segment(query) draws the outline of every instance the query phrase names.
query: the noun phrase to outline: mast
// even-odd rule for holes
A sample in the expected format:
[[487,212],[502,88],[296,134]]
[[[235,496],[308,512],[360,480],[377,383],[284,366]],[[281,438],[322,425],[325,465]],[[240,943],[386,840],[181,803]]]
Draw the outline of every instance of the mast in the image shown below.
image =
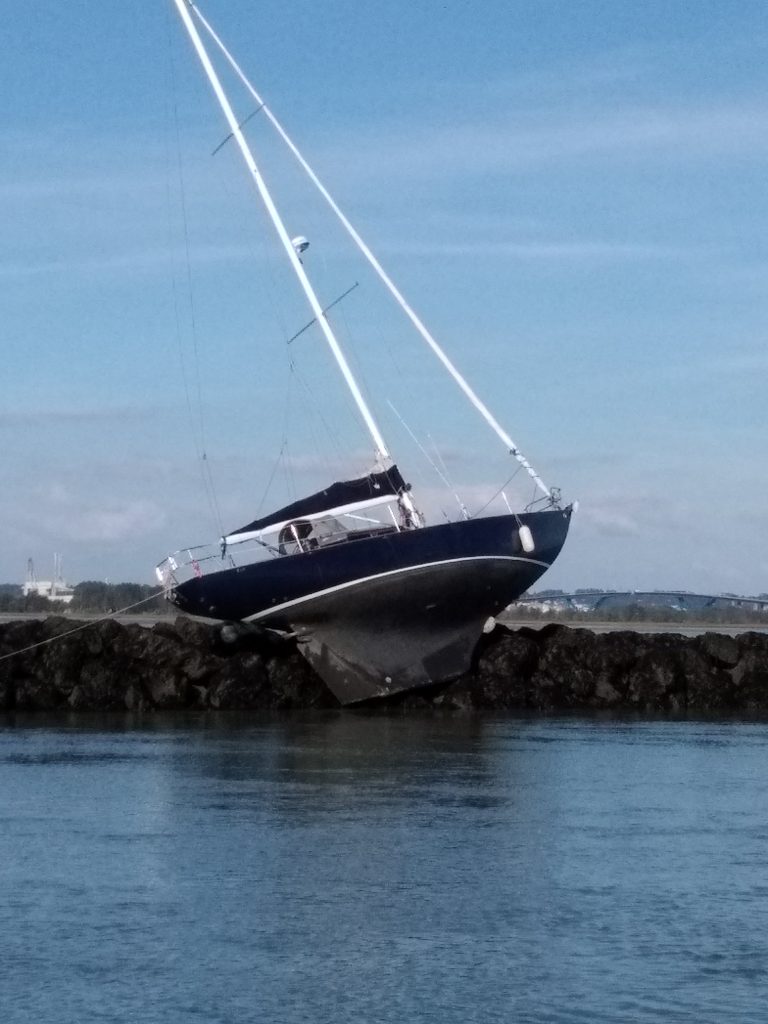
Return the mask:
[[235,139],[293,269],[300,283],[312,311],[350,391],[360,414],[373,440],[377,462],[382,465],[392,459],[389,450],[354,377],[344,354],[331,328],[311,283],[308,278],[265,183],[194,23],[189,15],[190,0],[173,0],[229,126],[232,135]]
[[485,404],[475,392],[404,297],[355,228],[335,201],[278,120],[253,86],[217,34],[199,10],[193,0],[187,0],[188,5],[220,50],[236,74],[285,143],[333,211],[357,246],[421,336],[472,404],[543,493],[554,501],[556,497],[528,461],[507,432],[498,422]]

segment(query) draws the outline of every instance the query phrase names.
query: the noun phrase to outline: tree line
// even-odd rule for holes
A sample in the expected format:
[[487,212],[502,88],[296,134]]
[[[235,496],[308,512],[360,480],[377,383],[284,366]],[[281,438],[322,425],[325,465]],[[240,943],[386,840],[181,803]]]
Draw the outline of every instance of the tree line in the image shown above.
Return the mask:
[[112,584],[99,581],[85,581],[73,586],[73,600],[66,604],[32,593],[24,597],[21,586],[10,584],[0,585],[0,612],[27,612],[34,613],[49,612],[53,614],[68,612],[110,613],[135,607],[136,612],[165,612],[168,607],[161,588],[137,583],[120,583]]
[[570,608],[543,609],[530,606],[522,607],[513,604],[509,610],[509,616],[520,621],[544,622],[555,621],[571,624],[602,622],[613,623],[617,622],[636,623],[645,622],[671,624],[754,625],[768,626],[768,610],[757,610],[734,607],[709,608],[680,610],[666,606],[628,603],[624,606],[586,610]]

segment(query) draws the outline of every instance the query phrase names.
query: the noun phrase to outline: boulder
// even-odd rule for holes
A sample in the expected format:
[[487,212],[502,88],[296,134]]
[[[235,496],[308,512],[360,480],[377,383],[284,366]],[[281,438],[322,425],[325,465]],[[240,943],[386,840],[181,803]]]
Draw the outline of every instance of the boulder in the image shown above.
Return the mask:
[[751,712],[768,711],[768,657],[758,648],[744,650],[737,665],[732,669],[730,676],[733,686],[732,706],[737,710]]
[[[182,617],[147,628],[108,620],[85,624],[61,616],[0,624],[0,709],[142,710],[206,707],[217,709],[286,709],[338,707],[338,703],[301,654],[297,640],[249,624],[207,624]],[[627,630],[600,634],[559,625],[513,630],[499,626],[479,640],[471,672],[451,683],[445,682],[395,698],[404,712],[430,704],[456,710],[547,711],[606,709],[648,712],[760,712],[768,710],[768,635],[748,632],[735,638],[711,632],[694,639],[672,634],[642,634]]]
[[447,706],[504,709],[524,708],[529,706],[529,681],[539,659],[539,648],[535,641],[519,632],[514,632],[498,624],[491,633],[484,636],[481,649],[478,653],[473,671],[451,686],[448,692],[438,697],[439,702]]
[[257,653],[249,653],[242,657],[223,662],[222,666],[210,680],[207,690],[207,704],[216,709],[229,709],[263,707],[269,706],[269,694],[265,694],[269,681],[262,656]]
[[305,659],[295,650],[289,655],[271,655],[266,664],[266,670],[271,696],[269,706],[276,709],[312,708],[338,707],[339,703]]
[[740,648],[737,639],[726,634],[708,632],[695,639],[694,644],[710,661],[724,668],[732,668],[737,664],[740,654]]

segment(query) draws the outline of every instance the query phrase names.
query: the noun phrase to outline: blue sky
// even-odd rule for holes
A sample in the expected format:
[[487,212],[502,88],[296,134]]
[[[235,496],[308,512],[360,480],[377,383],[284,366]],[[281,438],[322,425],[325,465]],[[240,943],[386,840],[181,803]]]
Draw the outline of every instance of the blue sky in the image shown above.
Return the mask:
[[[601,2],[261,2],[210,0],[202,8],[396,281],[544,478],[581,503],[567,547],[545,580],[552,586],[659,587],[748,593],[768,590],[766,432],[768,233],[768,14],[763,3]],[[60,551],[68,578],[151,579],[154,562],[181,545],[210,539],[297,492],[366,466],[368,446],[338,387],[328,357],[310,331],[290,346],[284,342],[309,319],[280,260],[232,144],[210,156],[226,132],[169,0],[131,5],[75,0],[66,5],[8,0],[5,6],[3,136],[0,152],[2,339],[0,580],[20,580],[30,555],[42,576]],[[474,416],[344,244],[343,236],[256,116],[248,133],[291,230],[312,239],[306,265],[326,302],[360,281],[333,317],[403,469],[429,509],[437,507],[437,481],[419,465],[400,418],[443,458],[469,506],[477,509],[512,473],[499,443]],[[218,516],[205,496],[198,455],[204,450],[215,482]],[[231,96],[243,118],[254,104],[233,86]],[[284,457],[265,492],[280,449]]]

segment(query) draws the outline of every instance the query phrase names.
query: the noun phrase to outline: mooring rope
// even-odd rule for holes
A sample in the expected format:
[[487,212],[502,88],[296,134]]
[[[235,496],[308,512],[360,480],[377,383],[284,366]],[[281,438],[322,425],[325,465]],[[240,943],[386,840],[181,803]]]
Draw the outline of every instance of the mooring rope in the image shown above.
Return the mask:
[[0,662],[27,652],[39,647],[50,644],[56,641],[75,634],[102,622],[107,621],[158,598],[159,594],[154,594],[135,603],[84,623],[68,631],[35,643],[15,651],[0,656]]

